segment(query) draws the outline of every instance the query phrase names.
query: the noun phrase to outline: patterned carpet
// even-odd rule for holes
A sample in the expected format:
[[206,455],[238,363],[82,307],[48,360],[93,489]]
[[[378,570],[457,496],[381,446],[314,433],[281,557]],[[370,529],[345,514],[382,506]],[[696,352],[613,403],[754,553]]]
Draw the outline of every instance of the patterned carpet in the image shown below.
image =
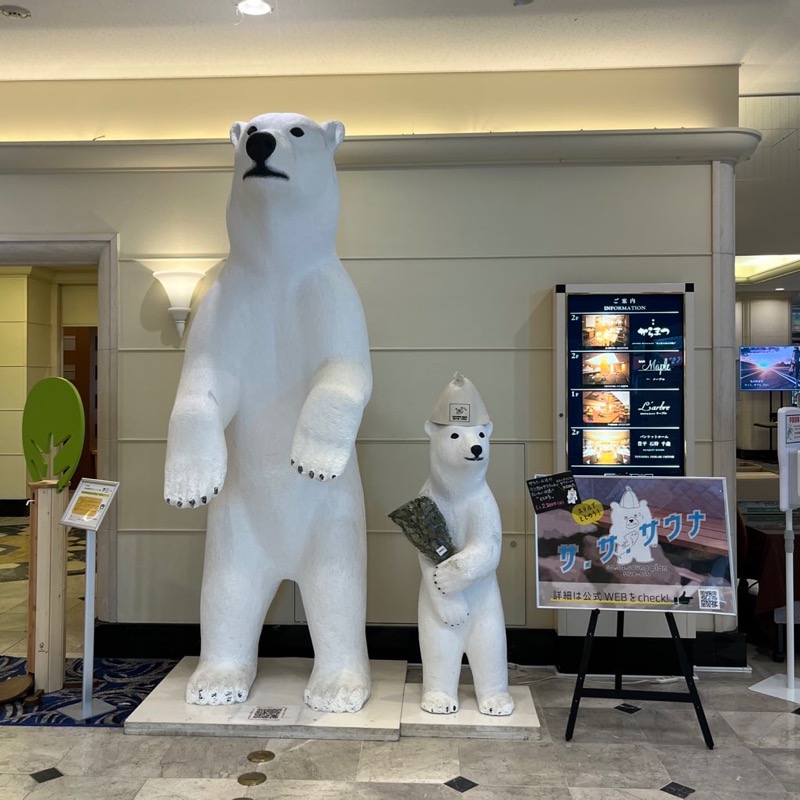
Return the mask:
[[[66,659],[65,682],[75,684],[75,688],[68,688],[43,696],[38,708],[27,709],[21,701],[0,705],[0,725],[43,726],[121,727],[128,716],[152,691],[176,664],[175,660],[104,659],[99,657],[95,662],[95,684],[93,696],[114,706],[114,710],[85,721],[77,721],[59,712],[60,708],[81,701],[82,659]],[[25,659],[0,655],[0,681],[25,673]]]
[[[25,518],[4,518],[0,524],[0,583],[27,580],[29,573],[29,543],[30,539],[29,520]],[[86,554],[85,531],[73,528],[68,532],[68,575],[79,575],[85,573],[85,560]]]

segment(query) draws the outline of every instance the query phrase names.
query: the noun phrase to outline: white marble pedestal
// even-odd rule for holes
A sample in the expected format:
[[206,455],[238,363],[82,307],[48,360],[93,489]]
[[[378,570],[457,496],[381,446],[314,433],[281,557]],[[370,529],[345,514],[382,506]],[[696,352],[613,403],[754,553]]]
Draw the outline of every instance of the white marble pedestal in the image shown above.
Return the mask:
[[454,714],[432,714],[420,709],[422,684],[406,684],[403,702],[400,733],[405,737],[432,737],[513,740],[540,740],[541,728],[529,686],[510,686],[509,690],[515,702],[515,710],[510,716],[490,716],[479,713],[473,685],[459,685],[460,709]]
[[356,713],[330,713],[313,711],[303,703],[303,692],[311,672],[314,660],[298,658],[260,659],[257,676],[246,703],[221,706],[188,705],[185,701],[186,684],[197,663],[197,657],[185,657],[138,708],[126,720],[124,728],[126,734],[140,734],[268,737],[312,739],[340,739],[394,741],[400,737],[400,721],[407,662],[399,661],[371,661],[372,690],[370,699],[361,711]]

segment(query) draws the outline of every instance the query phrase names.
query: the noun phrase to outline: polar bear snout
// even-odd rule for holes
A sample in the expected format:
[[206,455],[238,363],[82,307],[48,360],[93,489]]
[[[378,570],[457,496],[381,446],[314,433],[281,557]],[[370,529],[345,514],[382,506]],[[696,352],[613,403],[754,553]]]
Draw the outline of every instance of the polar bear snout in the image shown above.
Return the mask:
[[256,162],[265,162],[275,150],[277,143],[273,134],[265,132],[254,131],[248,138],[245,149],[249,157]]
[[464,457],[470,461],[478,461],[483,460],[482,453],[483,453],[483,449],[481,445],[476,444],[471,446],[470,451],[473,457]]
[[251,177],[270,177],[288,180],[288,176],[284,173],[269,167],[266,162],[274,152],[277,146],[277,141],[274,135],[270,133],[256,130],[249,134],[244,150],[254,163],[253,167],[244,174],[243,179]]

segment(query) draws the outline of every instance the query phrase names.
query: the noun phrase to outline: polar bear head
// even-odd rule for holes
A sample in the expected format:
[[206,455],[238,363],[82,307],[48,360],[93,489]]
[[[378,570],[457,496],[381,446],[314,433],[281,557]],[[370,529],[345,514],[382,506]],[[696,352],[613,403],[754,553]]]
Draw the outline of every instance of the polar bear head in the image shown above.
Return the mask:
[[443,483],[459,485],[464,481],[481,481],[485,479],[490,453],[490,438],[493,427],[491,421],[482,425],[464,426],[439,424],[426,420],[425,431],[430,439],[430,473]]
[[236,150],[232,196],[245,203],[249,201],[255,202],[264,197],[277,197],[283,202],[289,198],[316,198],[325,197],[332,193],[338,198],[334,154],[344,138],[344,127],[341,122],[331,121],[319,124],[305,116],[293,113],[268,113],[257,116],[248,122],[237,121],[231,126],[230,139]]
[[431,441],[430,448],[431,474],[444,483],[471,480],[481,481],[485,479],[489,455],[489,440],[493,427],[482,399],[475,385],[457,371],[438,399],[430,418],[425,424],[425,431]]

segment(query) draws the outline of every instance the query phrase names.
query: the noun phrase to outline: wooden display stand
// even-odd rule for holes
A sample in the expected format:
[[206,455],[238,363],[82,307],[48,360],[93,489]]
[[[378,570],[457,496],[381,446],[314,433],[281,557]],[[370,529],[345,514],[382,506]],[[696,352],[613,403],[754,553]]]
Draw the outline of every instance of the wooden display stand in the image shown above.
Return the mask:
[[67,503],[68,491],[57,492],[57,480],[44,480],[28,484],[33,490],[33,501],[31,505],[29,574],[27,670],[35,675],[35,689],[49,693],[63,688],[65,669],[65,620],[67,561],[67,532],[60,522]]

